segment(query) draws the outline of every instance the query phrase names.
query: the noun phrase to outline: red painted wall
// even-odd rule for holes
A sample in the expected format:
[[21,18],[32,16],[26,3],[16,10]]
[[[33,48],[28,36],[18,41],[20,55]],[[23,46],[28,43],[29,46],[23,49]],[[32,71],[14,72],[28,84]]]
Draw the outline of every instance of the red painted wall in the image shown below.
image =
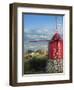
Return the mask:
[[63,59],[63,41],[59,34],[57,32],[52,38],[49,44],[49,58],[52,60],[58,59],[61,60]]

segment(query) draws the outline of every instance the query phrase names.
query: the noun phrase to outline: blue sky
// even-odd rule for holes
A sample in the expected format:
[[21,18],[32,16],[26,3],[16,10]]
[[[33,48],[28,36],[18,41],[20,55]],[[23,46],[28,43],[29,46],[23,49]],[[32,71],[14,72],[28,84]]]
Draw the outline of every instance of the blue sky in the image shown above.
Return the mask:
[[42,15],[24,15],[24,21],[27,22],[23,24],[26,24],[24,26],[29,29],[31,29],[41,27],[47,26],[51,28],[54,26],[52,25],[56,26],[55,19],[56,19],[55,16],[50,16],[46,15],[48,16]]
[[[35,45],[35,49],[37,47],[41,47],[42,46],[43,48],[48,46],[47,45],[47,43],[44,47],[43,47],[41,44],[40,42],[40,44],[38,43],[36,43],[36,45],[33,43],[28,42],[31,40],[51,40],[52,36],[58,31],[62,36],[63,30],[63,16],[57,15],[43,15],[29,14],[25,14],[23,15],[24,23],[24,44],[25,42],[24,47],[25,49],[29,47],[30,49],[30,47],[33,48],[34,48]],[[56,26],[57,24],[57,28],[56,30]],[[42,45],[43,43],[42,41]]]

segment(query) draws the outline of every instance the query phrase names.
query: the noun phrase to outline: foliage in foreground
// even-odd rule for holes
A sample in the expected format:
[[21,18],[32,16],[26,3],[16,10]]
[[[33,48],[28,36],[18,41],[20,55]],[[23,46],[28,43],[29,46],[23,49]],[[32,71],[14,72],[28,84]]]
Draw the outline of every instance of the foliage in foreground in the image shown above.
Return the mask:
[[62,73],[63,71],[63,64],[62,59],[60,63],[57,62],[57,60],[49,60],[48,57],[48,53],[47,52],[45,53],[39,50],[35,52],[30,51],[25,55],[24,60],[24,74],[33,74],[46,73]]

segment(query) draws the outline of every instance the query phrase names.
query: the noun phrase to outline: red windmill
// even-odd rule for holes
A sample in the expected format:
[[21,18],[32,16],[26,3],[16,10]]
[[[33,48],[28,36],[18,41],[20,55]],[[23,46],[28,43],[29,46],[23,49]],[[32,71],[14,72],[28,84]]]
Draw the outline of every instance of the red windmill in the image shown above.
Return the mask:
[[49,43],[49,58],[52,60],[59,59],[57,60],[62,60],[63,58],[63,41],[59,34],[60,33],[55,33],[50,42]]

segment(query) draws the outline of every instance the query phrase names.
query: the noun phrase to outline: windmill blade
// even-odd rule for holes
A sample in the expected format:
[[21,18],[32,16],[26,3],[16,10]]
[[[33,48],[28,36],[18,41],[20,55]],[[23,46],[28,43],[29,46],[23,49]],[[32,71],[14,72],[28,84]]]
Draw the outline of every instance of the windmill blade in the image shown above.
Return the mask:
[[51,40],[32,40],[34,41],[29,41],[32,42],[49,42]]

